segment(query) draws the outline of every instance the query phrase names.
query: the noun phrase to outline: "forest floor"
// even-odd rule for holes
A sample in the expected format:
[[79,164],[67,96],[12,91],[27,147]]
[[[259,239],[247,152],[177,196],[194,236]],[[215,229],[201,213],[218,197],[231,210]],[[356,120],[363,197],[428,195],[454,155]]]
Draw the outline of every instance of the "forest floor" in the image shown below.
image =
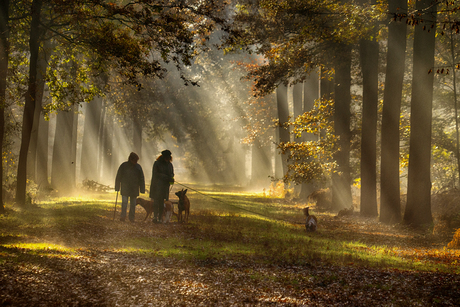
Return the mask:
[[[0,218],[0,306],[460,306],[460,284],[459,251],[444,248],[452,237],[438,236],[398,226],[389,226],[355,215],[338,218],[335,214],[318,213],[319,227],[317,233],[306,233],[301,224],[302,216],[285,216],[293,222],[280,225],[287,233],[301,239],[303,246],[291,249],[300,240],[285,236],[286,245],[272,242],[267,233],[276,231],[271,226],[257,227],[252,235],[247,225],[233,223],[240,215],[218,216],[209,211],[192,208],[189,224],[171,223],[167,225],[143,222],[144,212],[139,207],[134,224],[113,219],[113,203],[106,203],[94,210],[86,203],[70,201],[48,208],[46,204],[25,212],[9,207],[7,215]],[[362,260],[357,254],[345,253],[339,257],[326,255],[331,241],[353,244],[353,249],[371,256],[390,256],[374,262]],[[232,250],[235,242],[247,243],[247,249]],[[317,252],[305,253],[302,248],[309,243]],[[218,224],[226,224],[222,230]],[[292,254],[284,255],[287,249]]]

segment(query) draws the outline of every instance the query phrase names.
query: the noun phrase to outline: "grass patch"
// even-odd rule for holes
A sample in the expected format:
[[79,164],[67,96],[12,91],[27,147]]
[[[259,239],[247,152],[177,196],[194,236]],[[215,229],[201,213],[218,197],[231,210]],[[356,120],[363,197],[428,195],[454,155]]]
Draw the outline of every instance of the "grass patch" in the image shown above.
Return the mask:
[[[120,201],[117,210],[117,218],[113,220],[115,193],[107,193],[88,199],[81,197],[56,199],[40,203],[36,209],[24,210],[8,206],[8,214],[0,217],[0,263],[14,259],[21,261],[29,256],[82,259],[91,256],[91,251],[106,251],[145,257],[158,257],[179,259],[207,264],[224,261],[255,262],[283,265],[304,265],[319,262],[335,265],[346,265],[404,270],[458,272],[458,252],[435,248],[407,247],[408,236],[397,236],[380,231],[379,235],[358,231],[354,220],[339,220],[329,213],[315,213],[320,221],[318,231],[314,233],[305,233],[301,209],[304,205],[256,194],[209,191],[201,193],[188,191],[191,202],[191,216],[188,224],[179,224],[175,221],[169,225],[154,225],[150,222],[141,222],[146,214],[139,205],[136,212],[136,223],[119,223]],[[400,245],[387,246],[392,237],[399,237]],[[255,273],[251,278],[258,279]]]

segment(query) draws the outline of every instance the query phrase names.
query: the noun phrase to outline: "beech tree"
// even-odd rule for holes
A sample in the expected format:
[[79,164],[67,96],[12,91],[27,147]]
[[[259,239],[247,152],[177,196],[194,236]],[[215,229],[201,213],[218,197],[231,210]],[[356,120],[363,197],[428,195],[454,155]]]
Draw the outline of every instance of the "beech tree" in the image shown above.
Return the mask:
[[433,85],[433,73],[430,72],[434,66],[436,23],[437,6],[432,4],[432,0],[421,0],[416,2],[416,8],[418,12],[416,19],[412,20],[415,26],[414,38],[413,71],[411,98],[411,127],[409,157],[408,184],[407,202],[404,215],[404,222],[416,226],[427,224],[432,222],[431,206],[431,178],[430,174],[431,164],[431,139],[432,117]]
[[[333,169],[335,173],[334,196],[338,208],[351,206],[351,183],[349,159],[350,121],[350,111],[345,109],[351,105],[350,89],[344,89],[350,84],[350,75],[346,78],[345,73],[351,74],[351,46],[357,42],[364,30],[373,19],[376,13],[373,6],[360,7],[352,3],[342,2],[327,3],[319,1],[283,2],[268,1],[255,3],[248,1],[240,1],[240,10],[235,19],[235,25],[228,44],[239,47],[246,46],[249,50],[265,56],[266,62],[250,71],[248,75],[254,78],[260,95],[273,92],[279,85],[294,83],[305,80],[312,70],[316,69],[318,65],[324,65],[334,70],[335,93],[336,107],[339,112],[334,119],[335,121],[338,144],[335,148],[336,165]],[[299,159],[300,156],[315,156],[314,152],[302,154],[295,158],[294,150],[310,148],[312,146],[297,146],[293,143],[281,144],[286,151],[291,146],[291,161],[296,161],[293,167],[297,172],[310,172],[306,168],[309,164]],[[305,180],[312,177],[304,175]],[[300,181],[302,176],[297,176]]]
[[[288,89],[286,85],[279,85],[276,90],[276,96],[278,116],[278,143],[290,143],[290,137],[289,126],[286,124],[289,120],[288,94]],[[283,152],[283,156],[281,158],[282,171],[283,177],[288,171],[288,158],[286,158],[290,155]]]
[[[377,201],[377,120],[378,116],[379,60],[379,43],[377,39],[377,35],[378,29],[376,23],[370,33],[371,38],[363,38],[359,43],[360,62],[363,80],[362,126],[361,133],[361,191],[360,212],[362,215],[375,217],[378,216]],[[376,1],[370,2],[375,5]]]
[[[0,3],[0,148],[3,154],[3,144],[5,129],[5,117],[6,95],[6,89],[9,53],[9,0],[1,0]],[[0,214],[4,214],[5,210],[3,202],[3,187],[0,193]],[[0,182],[3,182],[3,158],[1,158],[0,169]]]
[[381,167],[380,190],[380,221],[387,223],[398,223],[401,219],[400,190],[400,178],[399,147],[400,141],[399,124],[405,66],[406,40],[406,28],[407,0],[389,0],[389,13],[392,18],[388,27],[388,40],[384,95],[381,134]]

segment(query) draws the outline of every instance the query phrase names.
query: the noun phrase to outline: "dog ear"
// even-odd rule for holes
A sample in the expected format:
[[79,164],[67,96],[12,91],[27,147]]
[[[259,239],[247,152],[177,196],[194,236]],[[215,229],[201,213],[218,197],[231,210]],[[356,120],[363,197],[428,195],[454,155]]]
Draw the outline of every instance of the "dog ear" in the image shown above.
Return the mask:
[[188,189],[184,189],[186,190],[182,193],[185,195]]

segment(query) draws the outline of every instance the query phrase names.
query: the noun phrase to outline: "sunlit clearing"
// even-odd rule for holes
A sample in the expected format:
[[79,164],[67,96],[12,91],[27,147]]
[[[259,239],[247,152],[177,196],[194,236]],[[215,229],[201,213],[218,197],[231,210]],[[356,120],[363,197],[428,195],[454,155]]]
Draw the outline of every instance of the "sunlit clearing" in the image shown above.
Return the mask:
[[37,256],[42,257],[54,258],[77,259],[81,259],[85,257],[78,253],[77,250],[60,245],[53,244],[49,243],[22,243],[20,244],[6,244],[2,247],[9,249],[14,253],[4,253],[3,256],[9,255],[10,256],[12,255],[19,256],[19,254],[28,254]]

